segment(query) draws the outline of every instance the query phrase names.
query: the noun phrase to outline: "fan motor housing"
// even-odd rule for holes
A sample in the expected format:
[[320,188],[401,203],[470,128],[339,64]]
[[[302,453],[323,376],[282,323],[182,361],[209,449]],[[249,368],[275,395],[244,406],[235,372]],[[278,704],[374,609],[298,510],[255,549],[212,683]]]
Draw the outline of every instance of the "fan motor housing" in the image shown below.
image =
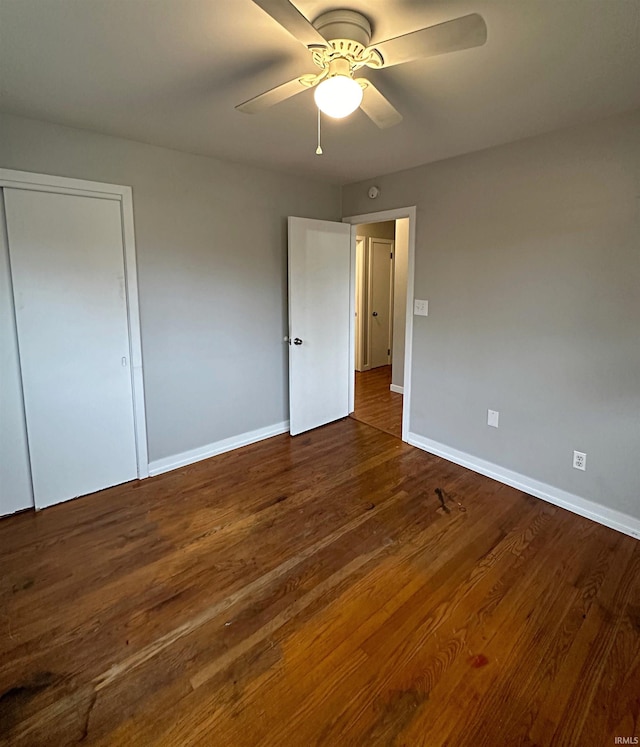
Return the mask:
[[353,40],[365,47],[369,47],[372,31],[370,21],[363,15],[353,10],[334,10],[321,14],[313,23],[314,28],[329,42],[336,40]]

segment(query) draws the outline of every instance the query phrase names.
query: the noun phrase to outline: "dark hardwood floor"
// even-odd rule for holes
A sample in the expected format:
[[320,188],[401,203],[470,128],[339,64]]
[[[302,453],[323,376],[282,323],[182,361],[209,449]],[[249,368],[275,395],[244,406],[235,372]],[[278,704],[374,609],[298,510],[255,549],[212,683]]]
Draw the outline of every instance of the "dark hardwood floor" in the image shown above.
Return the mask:
[[403,395],[395,392],[390,392],[391,376],[391,366],[381,366],[368,371],[355,373],[355,409],[352,417],[390,434],[401,438],[402,432],[402,419]]
[[158,477],[121,486],[37,513],[20,515],[0,521],[0,738],[5,745],[206,745],[219,746],[400,745],[497,747],[517,745],[614,745],[614,737],[640,734],[640,542],[406,445],[398,439],[350,418],[294,438],[283,435]]

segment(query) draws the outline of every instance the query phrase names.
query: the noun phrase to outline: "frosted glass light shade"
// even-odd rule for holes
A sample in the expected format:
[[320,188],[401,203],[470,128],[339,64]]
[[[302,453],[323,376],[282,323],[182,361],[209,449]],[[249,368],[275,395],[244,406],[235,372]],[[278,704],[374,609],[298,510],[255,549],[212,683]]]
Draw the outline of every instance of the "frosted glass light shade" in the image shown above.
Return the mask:
[[363,91],[361,87],[353,78],[342,75],[336,75],[321,82],[315,89],[314,98],[317,106],[324,113],[334,118],[343,118],[355,111],[360,106],[363,96]]

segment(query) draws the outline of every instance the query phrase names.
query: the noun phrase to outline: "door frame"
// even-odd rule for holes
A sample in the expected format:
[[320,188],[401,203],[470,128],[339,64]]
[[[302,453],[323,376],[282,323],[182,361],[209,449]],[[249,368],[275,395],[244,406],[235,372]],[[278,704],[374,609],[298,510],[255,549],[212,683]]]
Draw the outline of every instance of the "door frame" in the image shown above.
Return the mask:
[[[413,307],[415,252],[416,206],[410,206],[369,213],[343,217],[342,221],[355,227],[357,224],[382,222],[402,218],[409,218],[409,229],[407,267],[407,300],[405,330],[405,342],[403,396],[402,440],[408,442],[410,426],[411,370],[413,331]],[[350,349],[351,371],[349,382],[349,410],[353,413],[355,402],[355,326],[353,322],[355,313],[355,272],[356,240],[355,231],[352,227],[351,238],[351,280],[350,284],[351,302]]]
[[[364,363],[365,359],[364,343],[365,339],[364,308],[362,293],[365,276],[367,237],[356,235],[355,283],[355,295],[354,318],[356,319],[355,346],[355,357],[354,370],[361,371],[369,370],[369,365]],[[359,267],[357,258],[358,252],[358,241],[362,242],[362,260]]]
[[124,257],[125,286],[129,340],[129,349],[133,402],[134,428],[138,479],[149,477],[148,453],[140,323],[132,191],[131,187],[64,177],[0,168],[0,188],[10,188],[89,197],[113,200],[120,203]]

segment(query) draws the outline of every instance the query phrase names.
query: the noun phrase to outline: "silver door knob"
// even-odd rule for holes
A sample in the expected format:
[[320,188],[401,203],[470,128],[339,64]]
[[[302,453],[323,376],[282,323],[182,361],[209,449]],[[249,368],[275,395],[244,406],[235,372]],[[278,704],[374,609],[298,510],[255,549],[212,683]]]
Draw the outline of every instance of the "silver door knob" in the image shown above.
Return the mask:
[[301,338],[295,337],[293,343],[298,346],[301,345],[302,345],[303,342]]

